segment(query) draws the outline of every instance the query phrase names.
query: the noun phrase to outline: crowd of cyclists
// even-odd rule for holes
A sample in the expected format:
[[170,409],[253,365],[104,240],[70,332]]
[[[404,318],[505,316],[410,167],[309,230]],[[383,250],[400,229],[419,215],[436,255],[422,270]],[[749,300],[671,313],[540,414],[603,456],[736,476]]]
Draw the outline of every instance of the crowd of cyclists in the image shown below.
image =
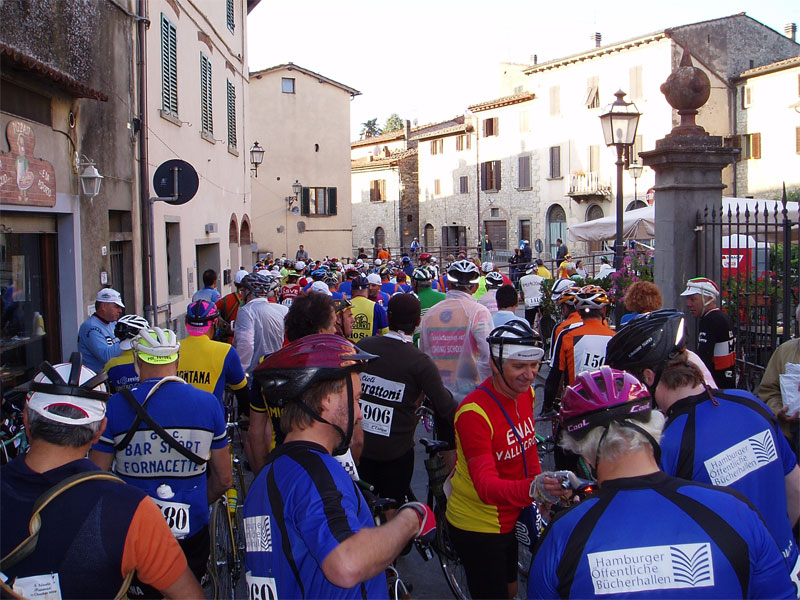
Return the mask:
[[[33,598],[201,598],[210,566],[209,508],[233,483],[223,396],[233,397],[242,431],[242,453],[254,477],[244,503],[245,571],[249,598],[387,598],[386,569],[417,540],[431,540],[444,527],[464,569],[471,598],[589,598],[614,594],[634,597],[799,598],[800,578],[797,525],[800,514],[800,467],[784,432],[798,417],[735,387],[732,328],[712,279],[690,278],[683,294],[691,314],[700,320],[696,353],[688,348],[684,311],[651,302],[618,327],[609,323],[611,299],[603,286],[585,284],[564,246],[556,280],[540,260],[515,261],[513,281],[494,264],[461,254],[442,266],[429,252],[393,257],[381,247],[373,260],[361,251],[353,260],[312,259],[301,245],[295,259],[265,260],[233,274],[234,292],[219,296],[216,272],[207,271],[183,318],[185,337],[126,311],[118,291],[102,288],[68,363],[43,365],[17,391],[24,394],[24,423],[31,448],[1,468],[0,590],[3,596]],[[437,515],[411,491],[418,410],[423,403],[433,411],[449,477],[446,513]],[[524,589],[519,589],[517,524],[536,512],[545,518]],[[541,419],[557,423],[556,471],[542,471],[535,427]],[[546,342],[541,335],[541,308],[546,293],[560,319]],[[374,496],[393,500],[388,522],[377,526],[370,507]],[[597,482],[595,492],[579,501],[574,492],[583,478]],[[651,283],[631,292],[654,299],[659,292]],[[534,381],[543,381],[543,396],[537,404]]]

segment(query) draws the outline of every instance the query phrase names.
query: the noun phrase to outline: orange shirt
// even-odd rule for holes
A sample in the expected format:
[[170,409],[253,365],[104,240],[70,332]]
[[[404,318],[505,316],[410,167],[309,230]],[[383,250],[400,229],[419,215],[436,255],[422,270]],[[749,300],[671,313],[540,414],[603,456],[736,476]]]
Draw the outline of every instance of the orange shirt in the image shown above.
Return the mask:
[[605,364],[606,351],[607,343],[615,333],[600,319],[587,319],[582,325],[566,331],[562,337],[561,350],[558,357],[559,363],[559,369],[567,375],[567,384],[571,385],[579,373],[586,371],[595,370]]
[[388,260],[392,259],[390,254],[387,250],[383,249],[378,252],[376,259],[377,258],[383,260]]

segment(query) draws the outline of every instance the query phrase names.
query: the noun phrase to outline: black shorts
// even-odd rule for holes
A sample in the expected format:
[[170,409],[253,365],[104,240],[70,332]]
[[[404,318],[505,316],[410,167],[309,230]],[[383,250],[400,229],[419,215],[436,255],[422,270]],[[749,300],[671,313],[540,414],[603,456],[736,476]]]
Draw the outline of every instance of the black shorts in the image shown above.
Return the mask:
[[471,598],[476,599],[508,598],[508,585],[518,580],[518,542],[513,530],[504,534],[486,533],[465,531],[448,524],[450,539],[464,566]]
[[373,460],[362,456],[358,465],[358,469],[360,478],[374,486],[376,496],[383,498],[391,498],[396,500],[399,506],[406,502],[406,497],[409,491],[414,468],[414,449],[412,448],[405,454],[397,459],[386,461]]
[[541,311],[540,305],[535,307],[525,309],[525,319],[527,320],[531,327],[534,327],[535,318]]

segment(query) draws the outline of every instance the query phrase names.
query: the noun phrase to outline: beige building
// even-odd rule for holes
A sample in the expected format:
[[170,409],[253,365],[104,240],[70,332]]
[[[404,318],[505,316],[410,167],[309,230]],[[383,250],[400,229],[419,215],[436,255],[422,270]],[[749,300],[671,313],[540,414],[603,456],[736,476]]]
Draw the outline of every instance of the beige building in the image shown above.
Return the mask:
[[[252,180],[253,198],[253,232],[259,256],[294,257],[300,243],[312,258],[351,256],[351,185],[348,156],[350,121],[350,102],[359,91],[292,63],[289,63],[250,73],[250,120],[254,137],[265,150],[264,160],[258,171],[258,177]],[[300,183],[299,192],[295,197],[292,185]]]
[[154,208],[155,301],[160,325],[171,319],[173,327],[183,328],[182,315],[196,290],[203,287],[202,274],[208,268],[219,273],[218,289],[223,295],[231,290],[232,275],[240,266],[251,267],[255,258],[252,243],[249,149],[255,139],[248,127],[248,85],[246,15],[258,1],[232,0],[199,3],[188,0],[155,0],[149,3],[149,17],[152,23],[147,33],[148,59],[147,81],[148,95],[148,161],[151,179],[155,168],[166,160],[180,158],[194,166],[200,180],[195,198],[181,206],[156,201]]
[[738,101],[734,108],[736,116],[736,130],[730,144],[742,150],[735,168],[734,196],[779,197],[784,183],[789,191],[800,186],[800,56],[791,58],[744,71],[736,80]]

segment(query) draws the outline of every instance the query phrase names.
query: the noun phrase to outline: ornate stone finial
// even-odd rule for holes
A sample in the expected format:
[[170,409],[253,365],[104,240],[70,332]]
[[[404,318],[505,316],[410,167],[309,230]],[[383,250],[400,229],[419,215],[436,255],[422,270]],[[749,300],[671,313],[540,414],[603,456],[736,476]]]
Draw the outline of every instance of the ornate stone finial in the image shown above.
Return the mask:
[[672,129],[672,135],[709,135],[702,127],[696,124],[695,118],[698,113],[698,109],[706,103],[710,95],[710,81],[705,72],[698,68],[693,66],[688,48],[684,50],[679,67],[671,73],[664,84],[660,88],[670,105],[677,110],[681,118],[680,125]]

